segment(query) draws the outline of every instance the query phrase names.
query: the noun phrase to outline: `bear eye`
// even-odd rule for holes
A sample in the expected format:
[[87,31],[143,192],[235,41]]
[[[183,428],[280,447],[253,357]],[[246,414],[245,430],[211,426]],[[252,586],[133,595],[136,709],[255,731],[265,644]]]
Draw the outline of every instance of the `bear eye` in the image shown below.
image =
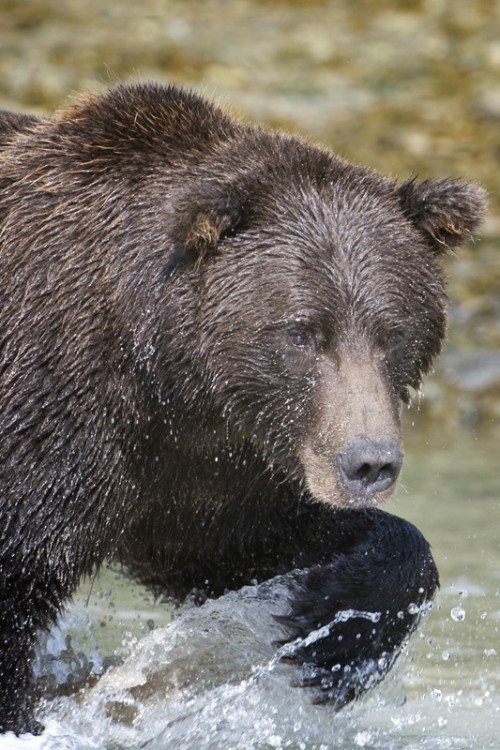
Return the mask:
[[289,332],[289,339],[290,343],[297,347],[301,347],[305,346],[308,342],[308,337],[305,332],[296,330]]
[[315,341],[314,337],[312,333],[304,329],[299,328],[295,328],[288,331],[288,339],[290,344],[294,347],[303,349],[309,347],[315,346]]

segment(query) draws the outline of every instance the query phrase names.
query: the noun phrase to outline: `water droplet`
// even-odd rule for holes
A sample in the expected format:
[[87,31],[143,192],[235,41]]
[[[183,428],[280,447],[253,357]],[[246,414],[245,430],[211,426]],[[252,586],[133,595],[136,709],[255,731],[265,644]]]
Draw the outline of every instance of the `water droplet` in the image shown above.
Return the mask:
[[382,658],[378,659],[378,665],[379,669],[383,671],[384,670],[387,668],[388,663],[386,658],[384,657],[380,657]]
[[358,747],[365,747],[372,743],[373,739],[373,734],[368,731],[361,731],[356,734],[354,738],[355,745]]
[[464,621],[466,613],[464,608],[459,606],[452,608],[450,615],[451,613],[451,617],[454,621],[459,622]]
[[442,654],[442,659],[446,661],[448,661],[450,658],[450,653],[447,651],[443,651]]

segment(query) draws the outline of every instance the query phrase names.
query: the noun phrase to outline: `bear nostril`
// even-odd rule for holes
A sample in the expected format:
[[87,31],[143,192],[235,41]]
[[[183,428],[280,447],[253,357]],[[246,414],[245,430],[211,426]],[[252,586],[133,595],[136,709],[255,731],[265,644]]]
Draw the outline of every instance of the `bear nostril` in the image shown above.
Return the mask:
[[353,477],[361,480],[368,484],[374,481],[387,478],[396,477],[395,473],[396,467],[394,462],[386,463],[380,466],[378,462],[371,463],[363,463],[356,471],[356,467],[354,467]]
[[401,470],[403,455],[399,445],[393,440],[372,441],[365,438],[360,438],[347,446],[345,450],[337,454],[337,463],[340,479],[344,487],[354,499],[367,501],[371,499],[374,495],[387,489],[394,484]]

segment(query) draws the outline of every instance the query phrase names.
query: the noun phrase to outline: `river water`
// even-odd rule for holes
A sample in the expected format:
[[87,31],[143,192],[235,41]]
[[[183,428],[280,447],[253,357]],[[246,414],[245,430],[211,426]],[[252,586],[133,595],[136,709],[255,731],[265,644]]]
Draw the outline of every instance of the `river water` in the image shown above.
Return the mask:
[[[500,705],[500,589],[499,547],[500,476],[494,438],[466,433],[425,442],[420,429],[409,435],[406,466],[398,494],[387,509],[414,521],[430,540],[441,575],[441,589],[435,606],[392,675],[352,709],[334,715],[329,708],[313,705],[309,691],[292,687],[292,668],[274,665],[272,641],[281,635],[270,615],[283,608],[287,590],[282,581],[233,593],[200,607],[188,606],[176,614],[168,603],[155,602],[146,591],[130,582],[117,568],[108,569],[94,581],[84,582],[61,626],[44,645],[40,669],[61,685],[80,680],[91,671],[106,671],[94,685],[77,693],[43,700],[39,711],[47,729],[41,737],[2,737],[1,748],[40,748],[44,750],[131,749],[232,750],[236,748],[314,750],[369,748],[373,750],[477,750],[499,747]],[[105,669],[113,661],[122,665]]]

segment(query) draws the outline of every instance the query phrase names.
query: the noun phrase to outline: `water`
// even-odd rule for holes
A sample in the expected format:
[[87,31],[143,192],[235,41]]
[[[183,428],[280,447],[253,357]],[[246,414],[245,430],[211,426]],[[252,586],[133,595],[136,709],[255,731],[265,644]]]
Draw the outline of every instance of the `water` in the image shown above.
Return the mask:
[[[419,433],[410,438],[402,487],[389,509],[414,521],[431,541],[443,584],[436,605],[392,675],[354,708],[335,714],[327,707],[312,704],[310,691],[290,686],[295,670],[274,661],[272,641],[282,635],[271,615],[283,609],[287,594],[286,578],[269,585],[249,587],[198,608],[188,604],[172,623],[173,609],[167,604],[155,603],[146,591],[130,583],[118,570],[108,570],[93,583],[85,581],[60,630],[50,636],[42,669],[52,674],[52,686],[104,670],[110,663],[122,661],[81,693],[50,698],[41,704],[40,714],[47,727],[43,737],[1,738],[0,749],[86,750],[165,749],[210,750],[288,748],[295,750],[319,750],[367,748],[374,750],[477,750],[500,747],[500,587],[499,544],[500,480],[495,440],[464,437],[442,448],[439,443],[421,446]],[[47,653],[64,655],[48,664]]]

